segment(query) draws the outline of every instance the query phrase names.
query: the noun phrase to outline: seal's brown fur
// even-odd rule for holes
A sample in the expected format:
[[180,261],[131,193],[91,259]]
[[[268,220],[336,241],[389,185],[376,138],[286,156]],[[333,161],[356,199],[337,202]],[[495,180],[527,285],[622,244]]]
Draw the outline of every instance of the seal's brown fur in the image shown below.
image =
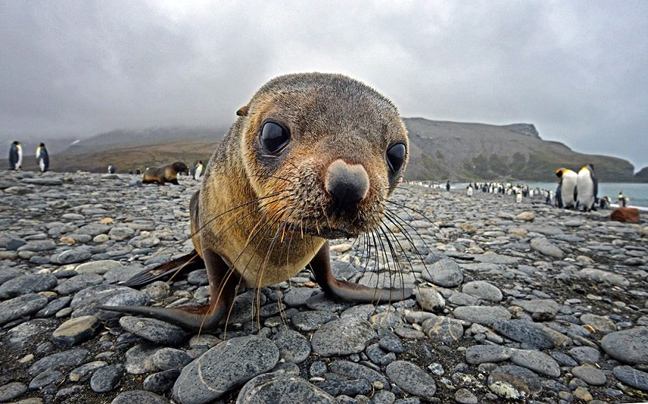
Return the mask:
[[178,173],[188,173],[188,168],[186,164],[180,161],[154,168],[148,168],[144,171],[142,182],[145,183],[156,183],[163,186],[167,181],[168,182],[178,185],[178,181],[177,179]]
[[[199,192],[191,198],[191,227],[195,252],[186,256],[187,262],[201,257],[206,264],[210,285],[211,303],[204,317],[176,310],[120,307],[111,310],[150,315],[190,328],[215,327],[234,300],[236,285],[259,287],[285,281],[309,264],[325,293],[334,298],[370,302],[397,300],[411,296],[411,289],[374,289],[335,279],[331,271],[327,239],[355,236],[378,229],[384,217],[386,199],[398,184],[407,161],[408,134],[396,108],[387,98],[362,83],[341,75],[312,73],[281,76],[262,86],[247,105],[236,111],[239,117],[212,155]],[[261,137],[265,126],[269,121],[289,131],[289,142],[280,150],[267,150]],[[396,144],[402,152],[397,169],[393,167],[388,150]]]

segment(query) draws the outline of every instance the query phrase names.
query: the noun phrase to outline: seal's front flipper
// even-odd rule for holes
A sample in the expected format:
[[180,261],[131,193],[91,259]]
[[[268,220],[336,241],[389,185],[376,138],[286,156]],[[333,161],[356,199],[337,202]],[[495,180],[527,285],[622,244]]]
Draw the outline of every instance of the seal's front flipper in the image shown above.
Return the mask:
[[153,268],[140,272],[121,284],[123,285],[131,287],[144,285],[153,281],[164,277],[171,274],[179,273],[180,271],[200,269],[205,267],[205,263],[194,249],[191,253],[161,264]]
[[339,299],[349,301],[371,303],[383,303],[403,300],[411,296],[414,292],[409,288],[400,288],[388,289],[372,288],[355,283],[336,279],[331,270],[328,241],[321,248],[309,264],[314,273],[316,279],[326,295],[334,299]]
[[154,318],[180,326],[184,329],[197,332],[214,330],[226,316],[233,304],[239,279],[228,267],[219,255],[205,249],[204,254],[207,271],[210,282],[210,304],[206,306],[178,308],[169,309],[165,308],[142,306],[99,306],[99,309],[129,314],[140,315]]

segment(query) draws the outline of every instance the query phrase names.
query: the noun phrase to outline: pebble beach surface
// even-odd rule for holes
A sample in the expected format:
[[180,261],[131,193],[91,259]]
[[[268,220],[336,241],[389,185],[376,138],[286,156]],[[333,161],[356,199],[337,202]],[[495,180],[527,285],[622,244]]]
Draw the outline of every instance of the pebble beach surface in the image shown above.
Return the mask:
[[119,284],[142,270],[190,251],[188,202],[199,183],[183,176],[179,186],[142,186],[138,177],[118,174],[4,172],[0,186],[0,402],[37,403],[270,403],[274,402],[407,404],[428,402],[468,404],[498,402],[559,403],[648,402],[648,225],[610,222],[609,211],[584,213],[556,210],[539,199],[516,204],[513,198],[476,192],[473,196],[403,184],[390,199],[392,243],[376,238],[332,241],[332,260],[336,276],[369,285],[415,286],[415,296],[405,301],[381,305],[341,303],[326,299],[306,269],[287,282],[259,290],[241,290],[227,328],[196,335],[157,320],[120,315],[96,309],[100,305],[141,305],[174,306],[208,303],[206,271],[199,270],[134,290]]

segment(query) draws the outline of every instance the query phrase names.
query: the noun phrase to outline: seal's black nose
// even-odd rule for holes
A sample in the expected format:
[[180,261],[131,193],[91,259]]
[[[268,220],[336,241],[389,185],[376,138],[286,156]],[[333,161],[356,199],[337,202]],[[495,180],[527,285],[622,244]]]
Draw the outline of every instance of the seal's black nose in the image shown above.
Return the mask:
[[346,214],[353,214],[357,211],[359,203],[366,197],[369,190],[369,178],[367,173],[363,166],[359,164],[349,164],[339,158],[329,165],[325,178],[325,186],[326,192],[332,197],[332,203],[329,209],[329,213]]

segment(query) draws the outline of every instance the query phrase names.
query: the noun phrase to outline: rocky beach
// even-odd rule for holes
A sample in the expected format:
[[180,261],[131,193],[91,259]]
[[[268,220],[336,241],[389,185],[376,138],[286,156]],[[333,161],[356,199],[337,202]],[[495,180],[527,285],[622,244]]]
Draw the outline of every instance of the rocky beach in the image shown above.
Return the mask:
[[475,192],[474,196],[404,184],[392,196],[383,236],[331,242],[331,256],[336,277],[372,286],[415,287],[415,297],[390,304],[352,304],[327,300],[307,269],[286,282],[259,290],[240,290],[228,324],[211,333],[190,334],[171,324],[99,310],[98,305],[140,305],[173,306],[207,304],[209,297],[205,270],[198,270],[136,289],[119,285],[136,273],[191,251],[188,201],[200,183],[182,176],[179,186],[142,185],[139,177],[122,174],[4,172],[0,187],[0,402],[33,403],[343,403],[410,404],[427,402],[468,404],[508,402],[543,403],[615,403],[648,402],[648,223],[632,224],[609,221],[610,211],[583,213],[553,209],[542,198],[515,203],[515,198]]

